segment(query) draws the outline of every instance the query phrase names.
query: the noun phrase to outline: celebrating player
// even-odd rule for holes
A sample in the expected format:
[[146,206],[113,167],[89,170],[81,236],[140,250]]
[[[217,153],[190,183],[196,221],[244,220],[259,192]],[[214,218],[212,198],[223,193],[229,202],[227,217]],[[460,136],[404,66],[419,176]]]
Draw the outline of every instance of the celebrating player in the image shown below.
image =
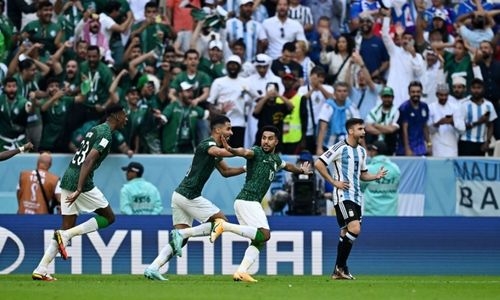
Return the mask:
[[[63,176],[61,183],[61,211],[63,218],[62,230],[57,230],[38,266],[32,274],[33,280],[53,281],[57,279],[47,273],[48,264],[53,260],[58,251],[65,260],[68,256],[65,248],[72,237],[92,232],[106,227],[114,222],[115,216],[107,200],[101,191],[94,185],[93,178],[94,172],[110,152],[113,131],[124,127],[128,119],[124,109],[121,105],[115,104],[109,106],[106,110],[107,117],[105,122],[92,128],[85,136]],[[75,227],[77,215],[84,212],[96,212],[96,216]]]
[[211,241],[213,242],[222,232],[227,231],[246,237],[252,240],[237,271],[233,275],[234,281],[258,282],[248,274],[248,270],[258,257],[261,249],[270,238],[270,227],[268,223],[266,215],[260,203],[267,191],[276,174],[280,169],[284,169],[290,172],[297,173],[308,174],[312,173],[309,162],[305,162],[299,167],[291,163],[283,161],[275,151],[280,139],[280,132],[275,126],[264,126],[262,129],[261,146],[255,146],[250,149],[242,148],[233,148],[229,146],[226,140],[222,140],[225,149],[236,156],[240,156],[247,159],[247,174],[244,186],[236,198],[234,206],[236,216],[240,225],[230,223],[222,219],[217,219],[211,233]]

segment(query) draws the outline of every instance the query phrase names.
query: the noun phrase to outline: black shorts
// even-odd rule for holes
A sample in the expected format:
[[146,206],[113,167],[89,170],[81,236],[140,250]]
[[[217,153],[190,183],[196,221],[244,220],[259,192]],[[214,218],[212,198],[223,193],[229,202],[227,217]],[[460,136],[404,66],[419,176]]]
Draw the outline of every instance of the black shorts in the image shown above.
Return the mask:
[[346,200],[344,201],[340,201],[335,207],[336,215],[338,224],[340,228],[346,227],[348,223],[355,220],[359,220],[361,223],[362,215],[361,206],[350,200]]

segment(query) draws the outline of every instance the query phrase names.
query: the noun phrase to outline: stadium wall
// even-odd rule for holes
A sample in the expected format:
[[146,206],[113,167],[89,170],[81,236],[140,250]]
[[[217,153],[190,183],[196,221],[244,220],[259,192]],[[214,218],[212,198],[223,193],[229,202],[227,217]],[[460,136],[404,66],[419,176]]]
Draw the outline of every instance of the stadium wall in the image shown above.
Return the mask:
[[[363,231],[354,248],[349,261],[350,271],[356,275],[488,275],[500,275],[500,219],[492,217],[367,217],[363,219]],[[168,242],[171,225],[171,216],[119,216],[114,224],[106,229],[73,239],[68,251],[70,258],[65,262],[59,255],[50,266],[50,273],[83,274],[142,274],[146,266],[155,258],[159,249]],[[273,216],[269,218],[272,231],[272,237],[262,252],[252,272],[261,275],[329,275],[334,265],[338,238],[338,230],[335,218],[326,216],[310,217],[285,217]],[[52,238],[54,228],[59,228],[60,216],[30,216],[0,215],[0,274],[20,273],[30,274],[42,256],[45,248]],[[247,240],[231,233],[224,233],[213,246],[206,237],[193,238],[184,249],[182,258],[174,259],[161,270],[170,274],[232,274],[236,269],[248,244]],[[79,222],[89,217],[84,215]]]
[[[449,159],[393,157],[393,161],[401,167],[402,175],[399,191],[399,216],[493,216],[500,217],[500,158],[465,158]],[[135,155],[132,160],[140,162],[145,166],[144,178],[156,185],[159,189],[162,196],[164,209],[163,214],[170,214],[170,201],[171,193],[182,179],[191,162],[191,155]],[[0,214],[11,214],[17,212],[16,189],[20,170],[35,168],[37,155],[33,154],[24,154],[0,163]],[[132,161],[123,155],[110,155],[97,171],[94,178],[97,185],[106,196],[115,212],[119,214],[119,194],[121,186],[126,182],[125,174],[120,168]],[[231,178],[223,178],[218,172],[214,172],[204,189],[203,194],[213,201],[228,215],[234,214],[233,200],[244,182],[244,175]],[[54,154],[52,172],[61,177],[71,158],[69,155]],[[245,164],[242,158],[227,158],[229,165],[239,166]],[[283,156],[286,161],[296,161],[296,156]],[[272,187],[279,188],[282,182],[275,182]],[[281,179],[285,176],[276,176],[276,179]]]

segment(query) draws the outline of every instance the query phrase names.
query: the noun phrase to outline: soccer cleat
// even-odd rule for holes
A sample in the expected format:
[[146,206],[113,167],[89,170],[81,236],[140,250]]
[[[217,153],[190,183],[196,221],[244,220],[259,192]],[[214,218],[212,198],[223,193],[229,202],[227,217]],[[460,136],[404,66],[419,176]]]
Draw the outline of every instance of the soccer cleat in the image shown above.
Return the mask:
[[334,273],[332,275],[332,279],[339,280],[355,280],[355,277],[351,274],[349,273],[347,265],[345,268],[341,268],[337,266],[336,265]]
[[58,280],[56,278],[51,276],[50,274],[46,273],[43,274],[34,272],[32,274],[32,278],[33,280],[46,281],[54,281]]
[[182,237],[177,229],[175,229],[171,231],[171,238],[173,245],[174,255],[176,255],[180,257],[182,257],[182,251],[183,237]]
[[252,277],[247,273],[243,272],[237,272],[233,274],[233,280],[236,281],[253,282],[258,282],[258,280],[257,280]]
[[226,220],[222,219],[219,218],[215,220],[210,235],[210,242],[212,243],[216,242],[215,241],[223,232],[224,231],[223,224],[225,221]]
[[56,241],[58,245],[58,250],[64,260],[67,260],[68,256],[65,246],[67,244],[67,240],[65,241],[64,239],[62,230],[56,230],[54,234],[54,238]]
[[155,270],[150,268],[146,268],[144,272],[144,277],[151,280],[168,281],[168,279],[162,276],[158,270]]

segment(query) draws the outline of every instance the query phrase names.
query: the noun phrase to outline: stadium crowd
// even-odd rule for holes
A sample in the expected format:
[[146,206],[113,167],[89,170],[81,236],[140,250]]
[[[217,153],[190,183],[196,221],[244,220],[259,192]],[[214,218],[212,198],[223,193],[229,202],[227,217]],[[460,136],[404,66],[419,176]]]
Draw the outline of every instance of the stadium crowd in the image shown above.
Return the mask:
[[0,0],[0,150],[15,149],[28,141],[33,143],[35,151],[75,152],[87,131],[102,120],[105,109],[114,103],[121,103],[129,113],[126,128],[113,134],[113,151],[131,156],[135,153],[192,153],[199,141],[209,136],[208,120],[212,114],[226,114],[231,120],[234,134],[230,145],[249,147],[259,140],[258,129],[272,124],[283,130],[281,153],[296,154],[305,149],[320,156],[326,146],[346,137],[345,121],[354,116],[366,121],[366,145],[382,140],[387,146],[386,155],[430,155],[444,157],[463,155],[486,155],[500,139],[500,121],[497,117],[500,104],[500,33],[495,22],[500,6],[496,1],[474,0],[457,1],[441,0],[227,0],[169,0],[163,3],[141,0]]

